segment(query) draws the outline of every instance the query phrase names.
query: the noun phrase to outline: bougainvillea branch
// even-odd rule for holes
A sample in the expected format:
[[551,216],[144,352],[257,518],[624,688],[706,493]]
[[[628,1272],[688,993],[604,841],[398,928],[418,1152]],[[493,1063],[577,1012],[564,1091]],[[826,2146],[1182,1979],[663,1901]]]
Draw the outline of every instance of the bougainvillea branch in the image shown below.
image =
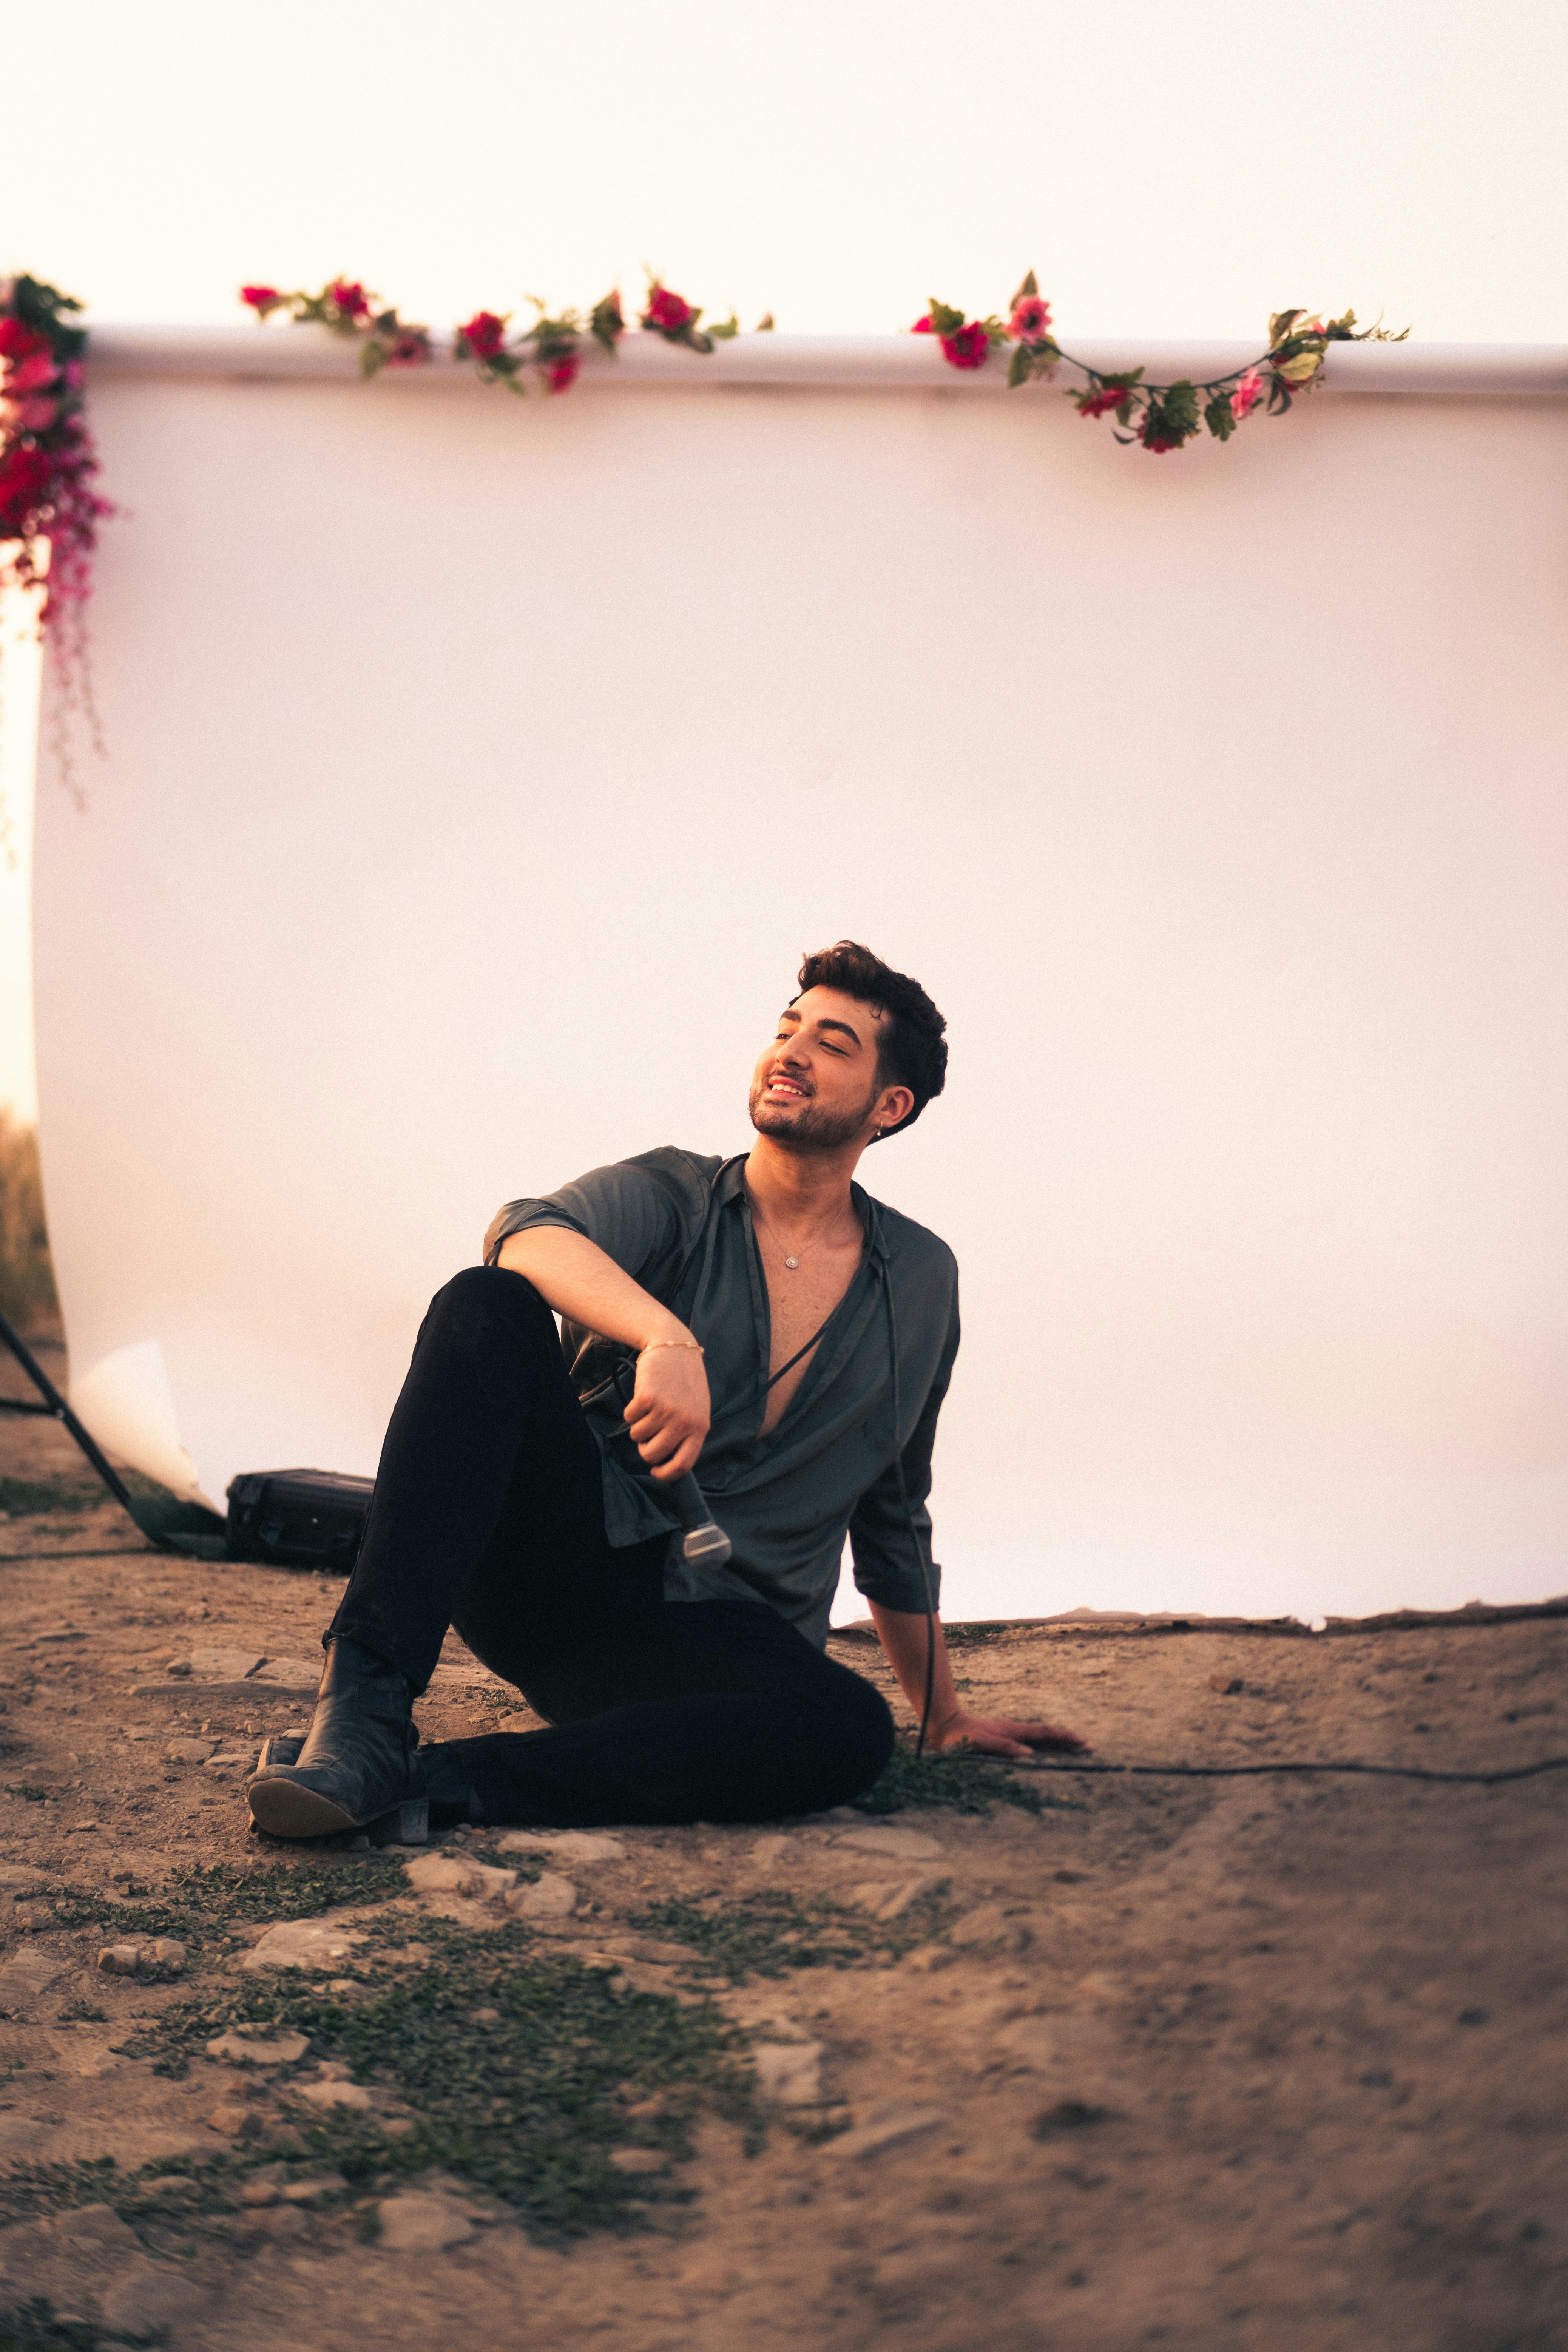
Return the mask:
[[[526,329],[511,333],[512,314],[480,310],[453,331],[453,356],[472,364],[479,378],[523,394],[532,374],[552,394],[563,393],[576,381],[586,345],[593,341],[612,357],[626,327],[619,289],[612,289],[584,316],[571,309],[553,314],[536,298],[530,298],[536,317]],[[407,367],[426,364],[433,356],[429,329],[403,321],[395,308],[386,308],[358,281],[340,275],[315,295],[258,284],[241,287],[239,299],[263,320],[285,311],[292,323],[320,325],[359,341],[361,372],[370,376],[384,366]],[[737,317],[702,328],[702,311],[650,273],[647,299],[637,324],[702,356],[741,331]],[[760,322],[759,332],[773,329],[771,314]]]
[[425,326],[403,321],[395,307],[379,307],[382,299],[368,292],[363,284],[340,274],[313,296],[302,290],[285,292],[266,284],[247,285],[240,289],[240,298],[262,320],[285,310],[293,323],[319,323],[340,334],[358,340],[361,373],[370,377],[384,367],[413,368],[427,363],[431,354],[429,331]]
[[55,710],[57,756],[66,782],[73,781],[69,719],[79,710],[99,740],[86,656],[85,609],[92,586],[92,560],[100,526],[115,509],[93,487],[100,467],[85,412],[83,355],[88,337],[74,319],[82,304],[51,286],[23,274],[0,284],[0,586],[36,591],[37,622],[50,655],[58,688]]
[[1066,353],[1051,332],[1051,313],[1031,269],[1014,296],[1005,322],[994,316],[973,320],[934,299],[912,331],[936,335],[947,362],[959,369],[978,369],[1004,343],[1015,345],[1007,372],[1010,389],[1036,380],[1052,381],[1064,364],[1084,380],[1067,391],[1079,415],[1091,420],[1112,415],[1122,430],[1115,437],[1159,455],[1180,449],[1205,428],[1222,443],[1262,404],[1270,414],[1285,414],[1298,394],[1316,385],[1327,350],[1333,341],[1403,341],[1410,330],[1394,336],[1377,324],[1357,332],[1353,310],[1328,322],[1298,309],[1275,313],[1268,321],[1268,349],[1244,367],[1204,383],[1182,378],[1169,383],[1149,383],[1142,368],[1113,373],[1097,370]]

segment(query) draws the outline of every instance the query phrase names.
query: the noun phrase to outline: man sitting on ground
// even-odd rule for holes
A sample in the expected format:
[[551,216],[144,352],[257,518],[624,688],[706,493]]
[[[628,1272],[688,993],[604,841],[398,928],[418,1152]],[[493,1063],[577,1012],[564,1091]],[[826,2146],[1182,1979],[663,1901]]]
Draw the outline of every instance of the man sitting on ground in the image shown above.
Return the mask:
[[[305,1838],[358,1828],[423,1795],[437,1829],[464,1821],[557,1825],[763,1819],[825,1809],[862,1792],[889,1761],[892,1717],[873,1685],[824,1654],[844,1538],[894,1673],[938,1749],[960,1743],[1012,1759],[1085,1743],[1053,1726],[972,1715],[956,1694],[940,1630],[927,1505],[935,1428],[958,1347],[957,1265],[945,1244],[852,1181],[866,1146],[910,1126],[945,1083],[945,1024],[923,989],[852,942],[810,956],[752,1080],[752,1151],[723,1160],[664,1147],[594,1171],[550,1196],[510,1202],[490,1226],[482,1265],[461,1272],[432,1301],[387,1433],[361,1557],[325,1641],[326,1663],[310,1734],[295,1765],[264,1768],[247,1792],[255,1820],[274,1835]],[[427,1685],[449,1623],[492,1671],[516,1685],[550,1727],[419,1748],[411,1706]],[[733,1548],[726,1566],[687,1565],[668,1482],[694,1470]]]

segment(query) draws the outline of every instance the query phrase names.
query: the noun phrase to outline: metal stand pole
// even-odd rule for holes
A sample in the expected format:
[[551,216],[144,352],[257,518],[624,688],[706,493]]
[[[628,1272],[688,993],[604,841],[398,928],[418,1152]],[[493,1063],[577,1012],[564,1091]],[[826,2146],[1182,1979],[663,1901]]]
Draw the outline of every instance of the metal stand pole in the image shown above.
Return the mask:
[[8,1320],[0,1313],[0,1338],[40,1392],[41,1403],[23,1399],[0,1399],[0,1411],[47,1414],[61,1423],[119,1503],[134,1520],[135,1513],[130,1490]]

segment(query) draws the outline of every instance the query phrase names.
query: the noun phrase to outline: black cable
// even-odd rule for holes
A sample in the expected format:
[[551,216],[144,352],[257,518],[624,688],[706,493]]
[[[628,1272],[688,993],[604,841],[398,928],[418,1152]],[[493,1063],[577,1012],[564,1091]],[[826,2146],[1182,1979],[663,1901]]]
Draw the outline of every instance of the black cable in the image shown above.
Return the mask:
[[894,1443],[894,1461],[900,1500],[921,1569],[927,1633],[925,1683],[921,1723],[915,1753],[917,1759],[923,1755],[933,1698],[934,1672],[935,1610],[929,1559],[918,1529],[904,1473],[900,1425],[899,1357],[896,1318],[890,1268],[884,1256],[881,1268],[889,1336]]
[[[1047,1762],[1042,1759],[1031,1769],[1053,1772],[1152,1777],[1251,1777],[1276,1774],[1336,1773],[1402,1778],[1430,1781],[1492,1785],[1521,1780],[1568,1768],[1568,1756],[1528,1765],[1489,1771],[1446,1770],[1435,1768],[1402,1767],[1358,1761],[1285,1761],[1235,1765],[1162,1764],[1121,1764],[1063,1759]],[[999,1760],[977,1756],[976,1760]]]

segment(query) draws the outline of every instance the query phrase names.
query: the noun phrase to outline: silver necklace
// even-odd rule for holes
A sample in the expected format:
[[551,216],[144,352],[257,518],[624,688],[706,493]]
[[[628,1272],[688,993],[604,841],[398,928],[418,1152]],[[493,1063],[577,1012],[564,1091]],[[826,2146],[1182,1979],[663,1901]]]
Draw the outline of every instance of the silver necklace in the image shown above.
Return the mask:
[[[751,1205],[753,1222],[773,1237],[773,1228],[757,1209],[753,1201]],[[792,1271],[798,1270],[804,1250],[795,1255],[784,1255],[783,1262],[785,1268]],[[781,1251],[784,1246],[780,1241]]]

